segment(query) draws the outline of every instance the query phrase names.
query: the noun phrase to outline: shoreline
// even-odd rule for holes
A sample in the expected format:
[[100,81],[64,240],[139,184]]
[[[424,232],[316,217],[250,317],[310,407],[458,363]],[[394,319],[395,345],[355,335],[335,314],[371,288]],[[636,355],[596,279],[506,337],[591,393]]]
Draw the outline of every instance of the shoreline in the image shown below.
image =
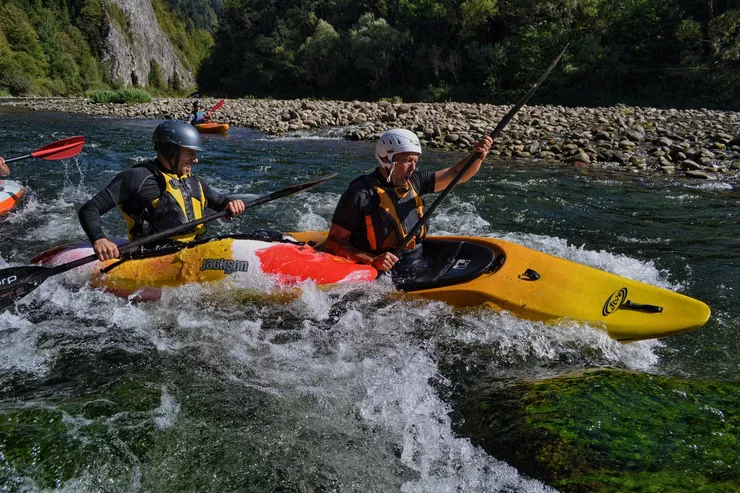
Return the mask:
[[[573,166],[587,168],[605,168],[631,174],[684,176],[688,178],[737,181],[740,174],[740,112],[666,109],[619,106],[597,108],[552,106],[524,106],[495,141],[489,156],[500,159],[530,159],[547,166]],[[214,116],[213,121],[254,129],[269,135],[283,135],[287,133],[336,127],[347,129],[344,137],[349,140],[376,140],[383,131],[397,126],[417,132],[423,146],[468,152],[479,135],[491,132],[511,106],[474,103],[405,103],[317,100],[227,99],[224,105]],[[38,111],[50,111],[125,118],[170,119],[184,118],[190,111],[192,98],[153,98],[150,102],[132,105],[111,103],[97,104],[86,98],[0,98],[0,105],[20,107]],[[201,98],[205,108],[211,108],[219,99]]]

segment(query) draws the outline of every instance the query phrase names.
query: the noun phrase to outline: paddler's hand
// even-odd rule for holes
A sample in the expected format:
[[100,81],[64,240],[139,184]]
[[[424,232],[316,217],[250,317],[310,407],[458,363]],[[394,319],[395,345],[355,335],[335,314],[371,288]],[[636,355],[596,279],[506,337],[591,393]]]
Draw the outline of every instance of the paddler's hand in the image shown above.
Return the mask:
[[398,257],[397,257],[390,252],[386,252],[373,258],[371,264],[376,270],[383,271],[388,271],[399,261]]
[[485,159],[488,153],[493,142],[492,138],[488,135],[484,135],[477,140],[473,148],[473,153],[481,153],[481,159]]
[[237,200],[233,200],[228,203],[227,207],[232,217],[244,212],[245,208],[244,202],[238,199]]
[[93,244],[93,249],[98,258],[101,262],[106,260],[118,258],[119,254],[118,248],[116,244],[105,238],[97,239]]
[[10,174],[10,170],[4,159],[0,157],[0,177],[4,176],[8,176]]

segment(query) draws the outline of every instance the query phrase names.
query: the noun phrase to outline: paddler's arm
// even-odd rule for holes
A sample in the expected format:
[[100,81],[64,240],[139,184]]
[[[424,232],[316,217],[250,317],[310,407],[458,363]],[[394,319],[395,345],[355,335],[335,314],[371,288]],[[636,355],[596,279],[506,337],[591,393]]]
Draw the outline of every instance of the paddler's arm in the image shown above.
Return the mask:
[[228,209],[232,217],[242,213],[245,209],[245,205],[243,201],[239,199],[233,199],[216,191],[207,185],[204,181],[200,181],[209,207],[219,212]]
[[376,256],[361,250],[352,245],[349,241],[351,235],[350,231],[336,224],[332,224],[327,239],[324,251],[336,255],[344,257],[357,262],[372,265],[376,270],[387,271],[391,269],[399,259],[389,251]]
[[462,177],[458,183],[464,183],[475,175],[478,171],[483,160],[487,155],[493,142],[490,136],[486,135],[479,138],[475,144],[471,154],[459,161],[455,166],[439,170],[435,174],[435,185],[434,192],[439,192],[447,188],[447,187],[462,169],[470,156],[477,152],[481,154],[480,156]]
[[110,210],[116,207],[121,199],[121,192],[123,181],[123,177],[118,174],[108,186],[83,205],[78,213],[78,217],[81,225],[88,237],[95,253],[100,261],[103,261],[120,257],[117,245],[108,239],[102,229],[101,222],[101,216]]
[[0,157],[0,177],[4,176],[8,176],[10,174],[10,170],[8,165],[6,164],[4,159]]

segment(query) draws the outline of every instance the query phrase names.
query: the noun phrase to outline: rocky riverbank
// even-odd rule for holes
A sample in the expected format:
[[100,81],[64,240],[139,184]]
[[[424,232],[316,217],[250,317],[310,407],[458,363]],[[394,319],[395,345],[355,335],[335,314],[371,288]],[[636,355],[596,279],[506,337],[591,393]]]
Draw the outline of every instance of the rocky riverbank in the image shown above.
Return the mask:
[[[602,108],[547,106],[524,106],[492,146],[491,155],[503,159],[533,159],[549,165],[588,167],[605,167],[631,173],[676,175],[704,179],[736,180],[740,175],[740,113],[714,110],[681,110],[618,106]],[[493,129],[511,107],[485,104],[449,103],[408,103],[306,100],[229,99],[215,115],[214,120],[257,130],[274,135],[331,127],[346,128],[346,138],[352,140],[375,140],[385,129],[400,127],[415,131],[425,146],[456,150],[469,150],[476,137]],[[191,100],[171,98],[153,99],[150,103],[132,105],[96,104],[86,98],[32,99],[8,98],[0,104],[25,107],[30,109],[132,118],[168,119],[183,118],[189,112]],[[217,99],[203,99],[207,109],[216,103]]]

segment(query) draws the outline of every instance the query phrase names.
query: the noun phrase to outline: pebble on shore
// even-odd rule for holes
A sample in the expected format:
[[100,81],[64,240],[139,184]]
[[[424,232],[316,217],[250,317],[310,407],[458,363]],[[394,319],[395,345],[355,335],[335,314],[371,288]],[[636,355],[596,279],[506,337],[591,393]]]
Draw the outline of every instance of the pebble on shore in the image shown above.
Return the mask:
[[[740,174],[740,113],[706,109],[686,110],[618,106],[597,108],[550,106],[524,106],[492,146],[491,156],[501,159],[531,159],[554,165],[585,167],[603,167],[633,173],[679,175],[694,178],[735,180]],[[219,122],[251,128],[273,135],[333,127],[345,128],[348,140],[376,140],[387,128],[402,127],[416,132],[423,145],[444,149],[468,151],[479,135],[490,132],[511,107],[488,104],[454,103],[407,103],[309,100],[229,99],[216,116]],[[184,118],[191,109],[191,99],[156,98],[147,103],[131,105],[110,103],[97,104],[86,98],[6,98],[1,104],[24,107],[34,110],[55,111],[127,118],[170,119]],[[213,106],[218,99],[203,98],[205,108]]]

